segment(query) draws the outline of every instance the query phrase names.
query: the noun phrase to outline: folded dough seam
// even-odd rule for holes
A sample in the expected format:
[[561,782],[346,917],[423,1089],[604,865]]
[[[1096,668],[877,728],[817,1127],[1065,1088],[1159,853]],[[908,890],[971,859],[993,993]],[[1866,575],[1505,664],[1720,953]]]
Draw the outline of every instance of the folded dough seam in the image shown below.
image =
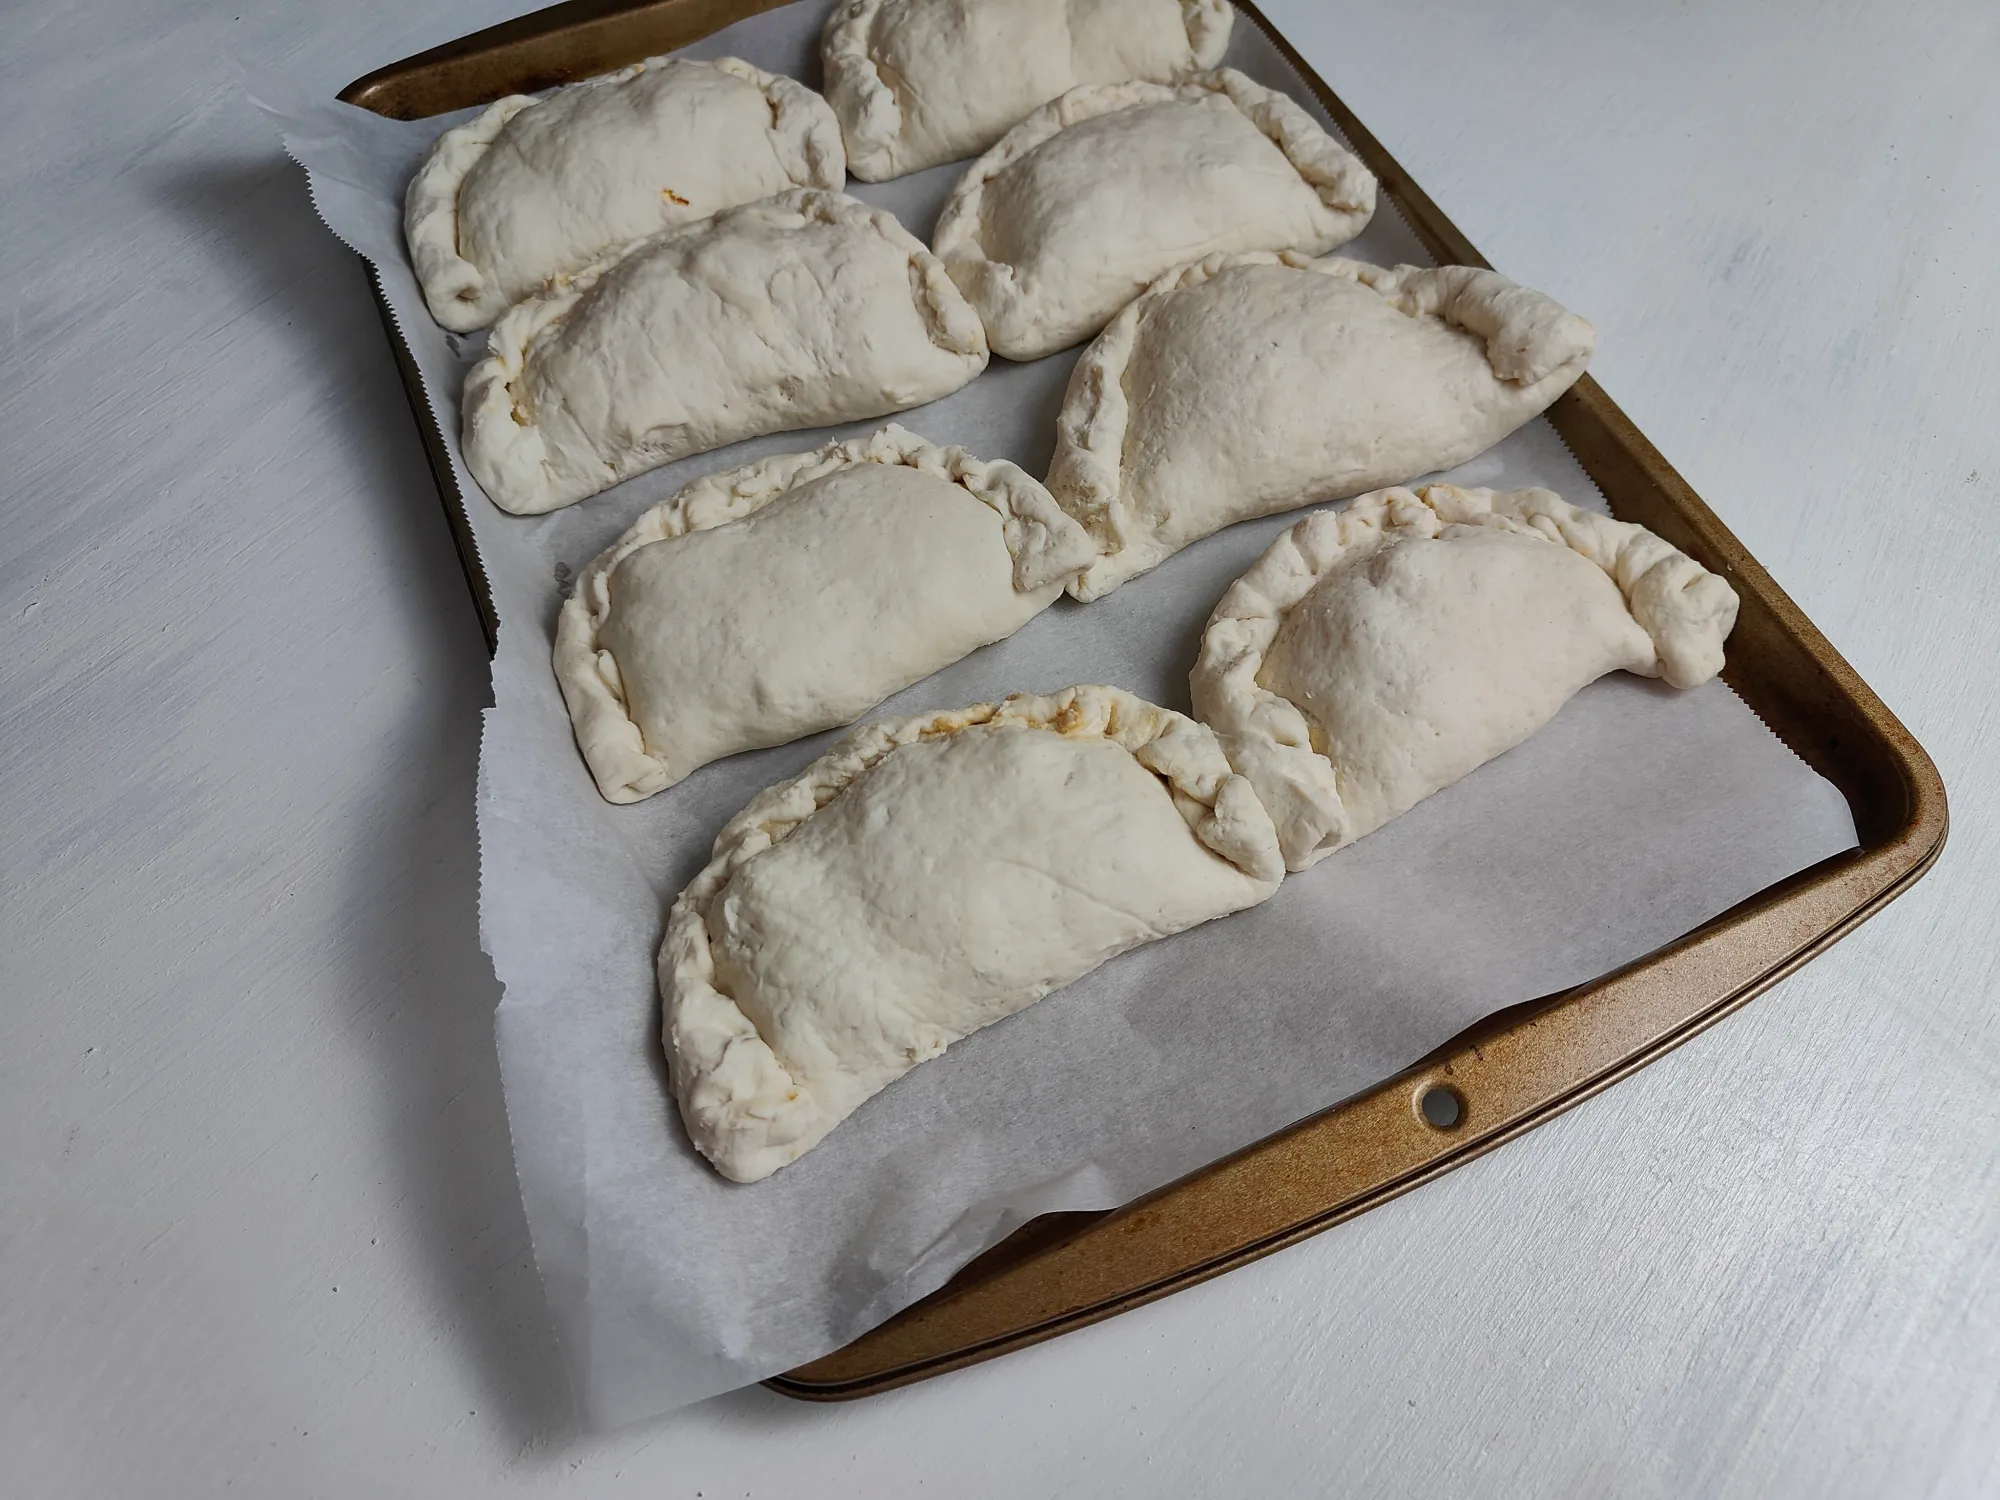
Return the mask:
[[[1189,682],[1196,717],[1217,732],[1233,767],[1251,781],[1278,829],[1288,870],[1303,870],[1535,732],[1586,682],[1617,668],[1689,689],[1719,673],[1739,602],[1729,584],[1645,528],[1568,504],[1544,488],[1502,492],[1433,483],[1420,491],[1393,486],[1296,522],[1229,588],[1210,617]],[[1468,543],[1445,572],[1400,564],[1406,543]],[[1550,546],[1590,567],[1551,571],[1556,555],[1492,545],[1502,539]],[[1318,600],[1323,618],[1287,635],[1300,606]],[[1306,701],[1285,694],[1273,677],[1283,677]]]

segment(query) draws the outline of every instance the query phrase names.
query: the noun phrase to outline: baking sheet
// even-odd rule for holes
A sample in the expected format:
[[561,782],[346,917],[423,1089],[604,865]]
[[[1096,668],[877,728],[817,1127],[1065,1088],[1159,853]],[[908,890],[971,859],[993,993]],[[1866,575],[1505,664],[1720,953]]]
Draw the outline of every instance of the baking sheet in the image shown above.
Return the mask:
[[[401,190],[434,136],[466,115],[405,124],[318,99],[284,79],[256,76],[249,90],[278,120],[329,228],[373,263],[441,423],[501,624],[478,779],[482,939],[505,989],[496,1024],[516,1161],[538,1257],[585,1423],[617,1426],[770,1375],[829,1351],[940,1285],[963,1263],[1042,1211],[1113,1207],[1394,1073],[1491,1010],[1583,982],[1655,948],[1768,885],[1856,842],[1839,793],[1789,753],[1720,681],[1686,695],[1619,674],[1584,691],[1539,736],[1284,887],[1264,906],[1128,955],[921,1067],[861,1109],[803,1161],[749,1188],[722,1182],[689,1148],[666,1092],[652,964],[667,902],[704,861],[715,831],[757,789],[800,770],[833,736],[725,760],[635,808],[604,804],[577,755],[548,659],[563,584],[644,509],[700,474],[870,430],[876,423],[756,440],[675,464],[547,518],[510,518],[486,502],[457,457],[458,389],[484,335],[447,336],[428,319],[400,241]],[[1199,629],[1220,592],[1295,516],[1235,526],[1094,605],[1063,600],[1019,633],[895,697],[878,712],[900,714],[1088,681],[1112,683],[1182,711]],[[963,392],[896,419],[929,438],[1044,471],[1073,351],[1025,366],[999,362]],[[734,55],[818,85],[815,45],[825,0],[808,0],[731,26],[685,54]],[[1546,484],[1580,505],[1603,502],[1545,421],[1449,476],[1466,484]],[[957,166],[851,190],[926,237]],[[1268,41],[1240,22],[1227,61],[1323,115]],[[1338,253],[1387,264],[1430,260],[1386,202],[1368,231]]]

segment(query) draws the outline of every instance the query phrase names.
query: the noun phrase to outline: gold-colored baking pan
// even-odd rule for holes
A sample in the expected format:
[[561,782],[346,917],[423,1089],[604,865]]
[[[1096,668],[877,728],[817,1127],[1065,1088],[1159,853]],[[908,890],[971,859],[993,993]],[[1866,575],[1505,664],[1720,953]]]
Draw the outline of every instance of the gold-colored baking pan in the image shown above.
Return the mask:
[[[988,1358],[1135,1307],[1276,1250],[1364,1211],[1524,1132],[1656,1058],[1751,999],[1882,908],[1930,868],[1947,837],[1946,792],[1930,759],[1893,715],[1588,375],[1550,409],[1551,420],[1619,517],[1645,525],[1732,582],[1743,602],[1724,677],[1785,743],[1843,792],[1853,812],[1861,846],[1773,887],[1663,948],[1597,981],[1495,1014],[1399,1075],[1129,1205],[1107,1213],[1046,1215],[967,1266],[941,1290],[837,1351],[769,1381],[776,1390],[811,1400],[864,1396]],[[691,43],[778,0],[572,0],[390,65],[350,85],[340,98],[396,118],[420,118],[591,75]],[[1240,15],[1271,37],[1380,180],[1383,190],[1441,263],[1488,263],[1253,5],[1237,0]],[[490,637],[493,617],[449,465],[438,447],[407,352],[386,318]]]

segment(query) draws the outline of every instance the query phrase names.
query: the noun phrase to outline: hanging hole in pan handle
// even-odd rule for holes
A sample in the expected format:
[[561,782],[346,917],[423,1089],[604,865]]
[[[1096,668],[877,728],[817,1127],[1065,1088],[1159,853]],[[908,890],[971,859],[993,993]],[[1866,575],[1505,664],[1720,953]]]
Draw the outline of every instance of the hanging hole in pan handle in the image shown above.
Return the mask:
[[1432,1082],[1419,1086],[1414,1101],[1419,1118],[1432,1128],[1442,1131],[1452,1130],[1462,1122],[1465,1112],[1465,1101],[1459,1091],[1450,1085]]

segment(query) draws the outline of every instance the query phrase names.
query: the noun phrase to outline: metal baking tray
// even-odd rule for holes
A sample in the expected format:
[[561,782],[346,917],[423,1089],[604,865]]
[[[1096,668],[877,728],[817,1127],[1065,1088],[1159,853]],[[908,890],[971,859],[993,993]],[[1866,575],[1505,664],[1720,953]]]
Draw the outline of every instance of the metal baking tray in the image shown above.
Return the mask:
[[[1724,678],[1785,744],[1844,793],[1861,845],[1770,888],[1664,947],[1593,982],[1498,1012],[1392,1078],[1113,1212],[1043,1216],[965,1267],[947,1286],[839,1350],[768,1381],[775,1390],[809,1400],[843,1400],[892,1388],[1014,1350],[1156,1299],[1329,1228],[1510,1140],[1656,1059],[1752,999],[1880,910],[1931,868],[1948,834],[1945,787],[1926,752],[1592,378],[1586,375],[1547,414],[1618,517],[1645,525],[1732,583],[1742,601]],[[680,47],[784,0],[570,0],[395,63],[352,83],[339,98],[396,119],[418,119],[589,76]],[[1239,16],[1273,40],[1379,180],[1383,191],[1441,263],[1489,264],[1252,3],[1236,0]],[[496,627],[485,576],[408,352],[384,306],[384,318],[490,643]]]

